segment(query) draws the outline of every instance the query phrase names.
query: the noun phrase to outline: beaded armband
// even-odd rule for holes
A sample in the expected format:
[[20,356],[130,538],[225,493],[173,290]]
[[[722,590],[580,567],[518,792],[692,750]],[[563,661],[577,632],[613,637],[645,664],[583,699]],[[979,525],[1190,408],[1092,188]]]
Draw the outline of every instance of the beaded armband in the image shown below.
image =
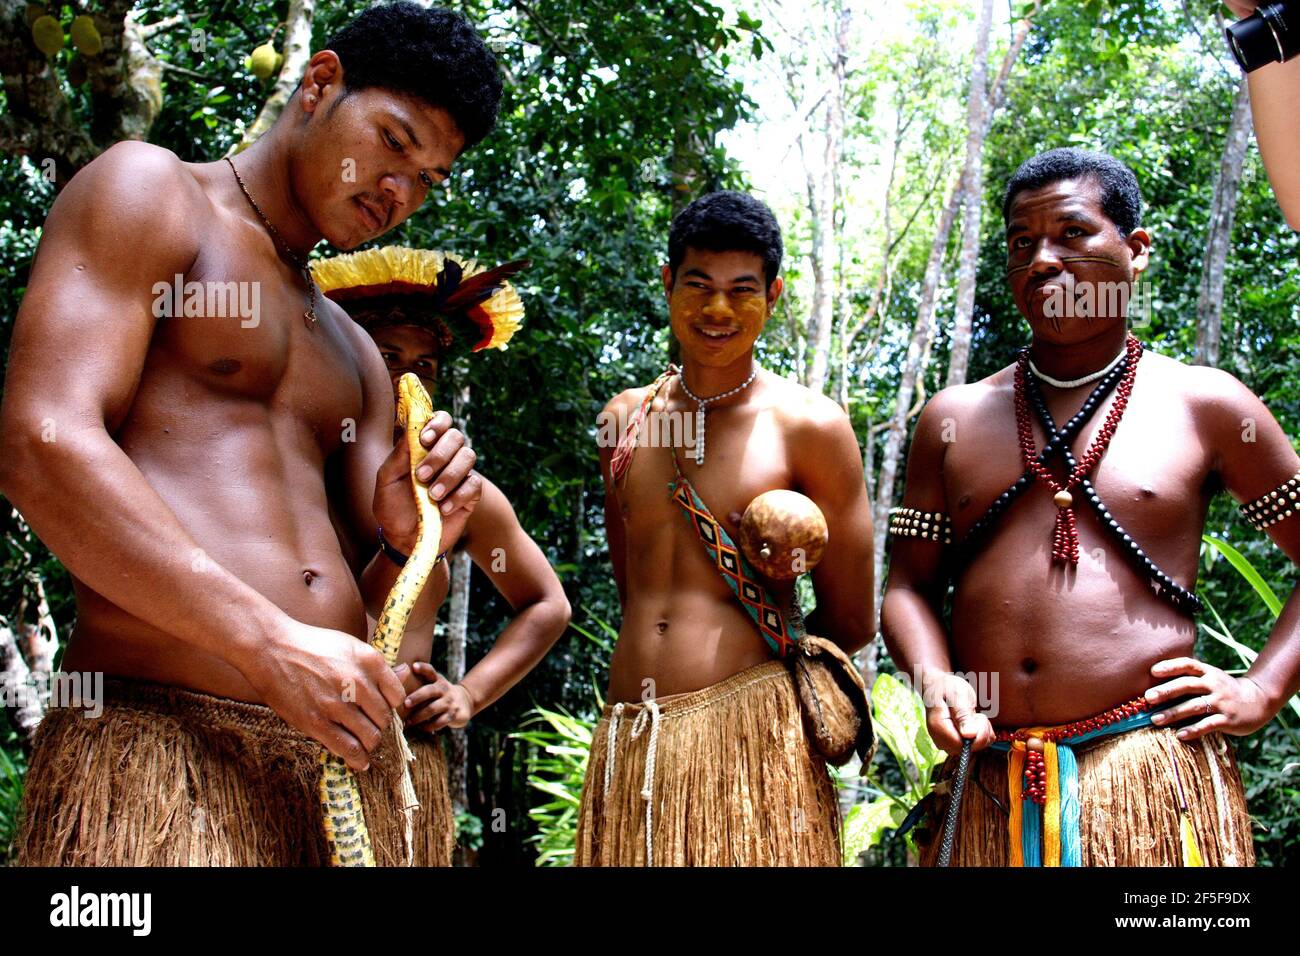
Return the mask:
[[895,537],[919,537],[945,545],[952,544],[952,523],[949,517],[941,512],[929,512],[905,507],[891,508],[889,534]]
[[1300,511],[1300,471],[1274,490],[1240,506],[1239,511],[1255,529],[1263,530]]

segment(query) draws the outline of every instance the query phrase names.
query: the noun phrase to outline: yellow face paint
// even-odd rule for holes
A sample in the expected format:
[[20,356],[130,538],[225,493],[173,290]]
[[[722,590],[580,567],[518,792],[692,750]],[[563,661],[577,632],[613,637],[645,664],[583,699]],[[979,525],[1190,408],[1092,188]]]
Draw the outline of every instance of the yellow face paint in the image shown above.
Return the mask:
[[672,330],[682,347],[683,355],[710,366],[726,365],[737,360],[752,348],[769,315],[767,299],[762,289],[737,291],[709,288],[700,288],[678,281],[669,296],[669,310]]

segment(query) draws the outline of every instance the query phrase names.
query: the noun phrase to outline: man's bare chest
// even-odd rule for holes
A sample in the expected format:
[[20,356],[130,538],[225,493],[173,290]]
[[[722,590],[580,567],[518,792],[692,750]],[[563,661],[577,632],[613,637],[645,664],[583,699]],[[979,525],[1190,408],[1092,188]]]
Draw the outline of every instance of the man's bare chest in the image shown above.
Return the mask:
[[[1158,401],[1150,392],[1130,402],[1097,464],[1086,474],[1102,501],[1131,531],[1163,534],[1198,522],[1212,491],[1211,461],[1187,407],[1176,400]],[[1013,409],[1009,399],[1002,414],[987,414],[951,423],[943,465],[943,483],[954,530],[959,538],[1025,470]],[[1108,407],[1102,406],[1069,445],[1076,466],[1101,432]],[[1034,507],[1051,509],[1051,490],[1039,480],[1025,497]],[[1069,473],[1062,455],[1052,457],[1050,467],[1058,484],[1065,485]],[[1058,429],[1076,409],[1065,404],[1052,412]],[[1043,427],[1034,424],[1034,452],[1042,452],[1047,440]]]
[[[186,381],[219,401],[260,407],[308,426],[326,446],[333,446],[360,417],[362,392],[358,359],[342,323],[351,321],[317,291],[313,310],[311,292],[303,276],[287,262],[254,255],[235,247],[234,239],[217,230],[189,273],[159,279],[154,286],[152,307],[158,319],[146,364],[144,380]],[[314,325],[304,317],[314,310]]]
[[733,537],[737,532],[742,514],[751,501],[760,494],[778,488],[793,488],[794,480],[783,435],[762,416],[731,419],[710,412],[703,463],[697,462],[692,432],[687,432],[688,440],[673,446],[642,440],[624,481],[618,487],[618,499],[629,534],[651,537],[664,534],[693,533],[684,509],[672,500],[671,486],[679,474],[687,480],[711,513]]

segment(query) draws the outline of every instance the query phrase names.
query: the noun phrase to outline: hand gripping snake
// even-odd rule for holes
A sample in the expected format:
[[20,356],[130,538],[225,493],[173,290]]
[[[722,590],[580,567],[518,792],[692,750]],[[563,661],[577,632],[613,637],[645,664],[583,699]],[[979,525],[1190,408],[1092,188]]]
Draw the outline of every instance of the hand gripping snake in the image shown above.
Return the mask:
[[[370,644],[382,653],[389,667],[395,666],[409,616],[436,563],[442,525],[439,509],[414,474],[425,455],[419,435],[433,414],[431,399],[416,375],[407,373],[399,380],[397,414],[399,424],[403,426],[410,455],[410,482],[417,508],[417,538],[409,558],[400,571],[386,599]],[[318,789],[333,866],[375,866],[374,855],[362,809],[357,781],[343,760],[325,749],[321,754],[322,770]],[[402,773],[402,809],[405,815],[405,852],[408,865],[412,855],[413,813],[419,807],[410,775],[411,754],[402,731],[403,719],[394,709]]]

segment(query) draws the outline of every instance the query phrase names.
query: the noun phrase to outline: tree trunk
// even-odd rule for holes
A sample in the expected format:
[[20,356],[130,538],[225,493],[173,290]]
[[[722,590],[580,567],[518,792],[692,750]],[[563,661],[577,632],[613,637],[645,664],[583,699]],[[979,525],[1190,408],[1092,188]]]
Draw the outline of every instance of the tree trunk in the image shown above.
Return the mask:
[[846,4],[838,3],[835,8],[836,28],[831,88],[826,98],[824,135],[820,168],[807,170],[810,215],[812,219],[812,237],[811,260],[814,282],[813,296],[806,348],[807,388],[824,394],[827,382],[834,315],[837,236],[835,230],[836,188],[839,170],[843,132],[849,32],[851,16]]
[[1199,364],[1218,367],[1220,359],[1225,271],[1230,244],[1241,177],[1252,126],[1248,85],[1243,77],[1235,96],[1220,166],[1212,197],[1208,232],[1197,306],[1197,330],[1194,360]]
[[[199,14],[179,13],[148,24],[139,22],[134,0],[105,0],[91,14],[103,44],[100,54],[85,58],[91,109],[89,124],[84,124],[63,92],[63,78],[33,44],[25,19],[26,0],[0,0],[0,74],[4,79],[5,109],[0,114],[0,151],[28,157],[34,165],[49,171],[56,188],[60,188],[105,149],[121,140],[146,140],[163,106],[162,79],[163,71],[212,82],[194,71],[155,58],[148,47],[149,39],[162,31],[184,26]],[[290,0],[285,38],[285,62],[273,91],[237,149],[242,149],[275,121],[297,82],[310,55],[311,25],[316,0]]]
[[[33,741],[36,730],[43,716],[44,711],[35,686],[36,680],[19,647],[19,638],[7,622],[0,620],[0,688],[6,701],[15,702],[10,714],[29,746]],[[21,630],[24,625],[20,620],[16,626]]]
[[24,737],[28,746],[33,744],[37,728],[50,704],[51,680],[58,641],[43,583],[39,576],[33,576],[29,581],[36,592],[36,625],[26,623],[28,600],[21,598],[13,623],[0,617],[0,697],[16,702],[11,714],[14,722]]
[[[671,214],[673,219],[700,194],[707,179],[705,157],[715,142],[712,131],[702,132],[699,126],[679,121],[674,127],[672,150],[669,160],[671,199]],[[681,344],[675,336],[669,335],[667,349],[667,362],[681,366]],[[693,44],[694,54],[702,60],[706,52],[697,44]]]
[[290,0],[285,27],[283,51],[284,60],[272,90],[253,123],[247,128],[239,141],[229,152],[232,156],[249,146],[275,123],[298,85],[311,55],[312,26],[314,17],[315,0]]
[[[463,550],[455,553],[451,558],[445,675],[452,684],[458,683],[465,677],[471,575],[473,566],[469,554]],[[453,813],[457,816],[468,811],[468,735],[465,728],[450,728],[448,734],[448,751],[449,789]],[[455,394],[453,400],[453,415],[460,430],[468,437],[467,423],[470,389],[467,384]],[[457,865],[466,865],[461,850],[458,846],[455,861]]]
[[[25,17],[26,0],[0,0],[0,72],[3,76],[6,105],[0,116],[0,148],[9,153],[28,156],[33,165],[45,169],[50,161],[55,185],[60,189],[83,166],[92,161],[104,147],[79,120],[63,92],[61,79],[48,59],[35,48]],[[122,54],[124,23],[129,2],[124,7],[119,3],[94,18],[104,45],[100,55],[116,63],[125,63]],[[116,22],[108,17],[116,9]],[[94,85],[102,86],[102,76]]]
[[[451,683],[458,683],[464,678],[466,670],[466,651],[472,562],[467,552],[459,551],[451,558],[451,577],[449,593],[449,611],[446,676]],[[453,809],[458,813],[463,812],[468,805],[466,733],[465,728],[452,728],[449,735],[450,743],[449,766]]]
[[[963,242],[959,273],[956,311],[950,353],[947,386],[964,384],[968,373],[975,286],[977,274],[980,230],[983,207],[983,173],[982,150],[994,116],[1002,103],[1008,78],[1032,27],[1034,18],[1041,8],[1041,0],[1035,0],[1034,5],[1019,22],[987,99],[979,128],[974,123],[974,96],[968,115],[969,130],[966,166],[963,172],[963,189],[967,190],[963,215]],[[976,154],[972,158],[971,149],[978,128],[978,142]],[[972,84],[974,88],[975,73],[972,69]]]
[[989,126],[990,107],[987,86],[989,36],[992,24],[993,0],[983,0],[977,24],[968,95],[968,131],[961,189],[963,195],[962,212],[962,232],[957,281],[956,307],[949,359],[948,386],[965,383],[968,366],[983,206],[983,146]]
[[705,179],[704,156],[711,147],[711,137],[707,138],[701,135],[698,129],[684,127],[680,125],[674,131],[673,153],[671,158],[672,214],[674,218],[701,193]]
[[889,511],[893,505],[894,487],[904,444],[918,376],[930,337],[938,286],[952,228],[962,196],[959,182],[954,184],[937,225],[923,282],[922,293],[906,355],[885,443],[874,508],[873,542],[874,546],[875,592],[873,605],[876,629],[878,630],[880,596],[883,590],[883,561]]
[[[889,512],[893,504],[894,490],[910,418],[920,411],[921,402],[914,403],[920,376],[928,362],[936,297],[950,235],[958,209],[966,201],[963,186],[967,180],[964,168],[953,186],[937,226],[923,282],[922,293],[883,450],[879,482],[873,508],[873,556],[875,572],[874,621],[877,637],[864,653],[863,675],[873,679],[881,643],[879,637],[879,610],[885,582],[883,564]],[[1020,21],[989,95],[979,139],[981,144],[1002,101],[1007,81],[1041,6],[1041,0],[1034,0],[1034,5]],[[964,382],[966,372],[963,366],[960,377]]]

